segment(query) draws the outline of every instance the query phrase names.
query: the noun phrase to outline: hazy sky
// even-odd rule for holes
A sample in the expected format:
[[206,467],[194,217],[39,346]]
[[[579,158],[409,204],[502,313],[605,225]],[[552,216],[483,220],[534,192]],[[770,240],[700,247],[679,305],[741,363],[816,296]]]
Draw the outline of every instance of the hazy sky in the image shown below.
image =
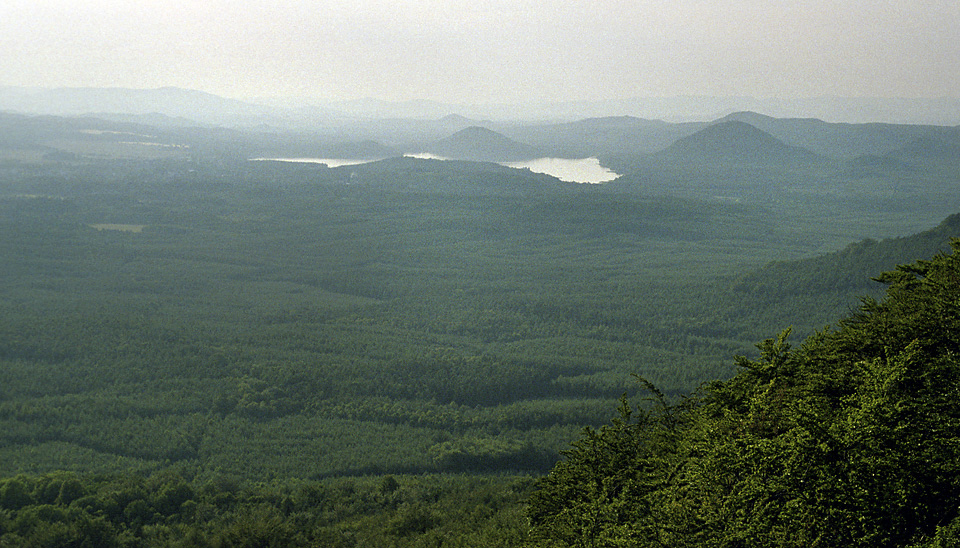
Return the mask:
[[687,95],[742,95],[789,98],[809,96],[960,97],[960,2],[956,0],[639,0],[274,0],[0,0],[0,86],[152,88],[170,86],[198,89],[230,97],[305,96],[332,99],[371,97],[389,100],[426,99],[469,103],[606,99],[628,97]]

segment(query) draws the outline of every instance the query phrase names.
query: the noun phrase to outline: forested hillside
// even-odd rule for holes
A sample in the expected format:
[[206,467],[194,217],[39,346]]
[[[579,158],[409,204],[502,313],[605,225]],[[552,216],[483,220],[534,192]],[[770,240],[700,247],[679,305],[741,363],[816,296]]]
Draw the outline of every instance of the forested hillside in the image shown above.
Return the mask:
[[3,469],[8,473],[57,470],[155,470],[176,462],[201,473],[237,475],[244,478],[313,477],[348,473],[483,470],[546,470],[580,426],[601,423],[610,404],[637,369],[674,393],[688,392],[704,379],[730,376],[726,358],[749,347],[749,341],[719,325],[704,332],[704,299],[747,259],[758,265],[783,252],[796,254],[819,245],[815,235],[791,236],[771,227],[760,210],[738,205],[606,195],[502,168],[461,169],[455,164],[404,159],[393,181],[386,164],[348,171],[249,164],[229,179],[158,165],[152,172],[112,163],[117,178],[95,179],[106,171],[21,179],[22,193],[3,199],[3,261],[2,371]]
[[[878,296],[883,287],[868,277],[947,249],[958,229],[959,187],[950,159],[918,155],[792,164],[736,160],[745,147],[797,152],[760,131],[734,124],[695,136],[700,152],[737,134],[746,140],[723,149],[724,166],[685,162],[696,149],[679,145],[668,165],[623,157],[624,176],[613,184],[581,185],[491,163],[394,158],[332,169],[315,164],[250,161],[260,150],[282,153],[295,136],[201,129],[154,130],[146,126],[90,120],[2,117],[10,139],[0,142],[0,536],[0,546],[59,546],[78,537],[95,546],[243,546],[265,537],[278,546],[436,546],[519,546],[528,534],[523,507],[535,478],[550,471],[584,427],[601,428],[639,374],[663,395],[664,416],[699,417],[714,389],[697,392],[704,382],[742,379],[733,356],[765,364],[754,343],[793,325],[792,344],[857,309],[860,295]],[[543,509],[536,542],[552,539]],[[660,421],[658,413],[642,405],[633,415]],[[346,143],[345,149],[379,150],[375,143]],[[646,430],[614,426],[640,440]],[[324,140],[299,142],[309,151]]]
[[796,350],[786,341],[786,332],[759,345],[760,359],[737,358],[740,373],[729,381],[712,383],[679,403],[668,403],[654,386],[641,380],[652,394],[654,408],[623,401],[618,419],[598,431],[588,430],[547,477],[540,481],[531,501],[534,546],[759,546],[932,547],[955,546],[960,538],[960,450],[957,443],[960,421],[958,407],[960,331],[960,240],[955,240],[954,253],[902,266],[877,278],[890,286],[883,301],[869,299],[835,328],[810,337]]
[[941,255],[881,275],[877,280],[890,285],[884,300],[867,299],[857,312],[792,349],[784,333],[761,344],[758,359],[736,358],[739,374],[727,381],[716,381],[675,402],[643,378],[637,390],[651,395],[647,402],[622,398],[618,417],[600,430],[587,429],[551,472],[532,487],[528,478],[508,477],[431,476],[309,480],[292,477],[247,486],[235,476],[201,475],[180,463],[145,477],[127,472],[98,475],[57,472],[0,479],[0,541],[11,546],[312,546],[430,546],[451,543],[472,546],[884,546],[939,547],[955,545],[960,517],[956,437],[960,422],[956,409],[960,260],[958,240],[953,255]]

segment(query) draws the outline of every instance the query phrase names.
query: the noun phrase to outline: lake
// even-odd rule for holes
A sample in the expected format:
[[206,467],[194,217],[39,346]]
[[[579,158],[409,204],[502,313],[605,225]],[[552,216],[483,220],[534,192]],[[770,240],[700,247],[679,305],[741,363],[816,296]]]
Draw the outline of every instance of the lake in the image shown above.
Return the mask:
[[253,158],[249,161],[274,161],[281,162],[308,163],[323,164],[330,168],[368,163],[382,159],[342,159],[320,158],[299,158],[291,157],[289,158]]
[[533,172],[551,175],[563,181],[580,183],[597,184],[613,181],[620,175],[601,165],[597,158],[570,159],[560,158],[539,158],[526,161],[501,163],[505,166],[520,169],[528,169]]
[[[539,158],[531,160],[516,162],[502,162],[503,166],[519,169],[527,169],[536,173],[541,173],[553,176],[563,181],[590,184],[599,184],[615,180],[620,175],[601,165],[597,158],[568,159],[564,158]],[[251,161],[274,161],[323,164],[331,168],[368,163],[376,160],[313,158],[255,158]],[[446,158],[424,153],[418,154],[406,154],[405,156],[422,159],[448,160]]]

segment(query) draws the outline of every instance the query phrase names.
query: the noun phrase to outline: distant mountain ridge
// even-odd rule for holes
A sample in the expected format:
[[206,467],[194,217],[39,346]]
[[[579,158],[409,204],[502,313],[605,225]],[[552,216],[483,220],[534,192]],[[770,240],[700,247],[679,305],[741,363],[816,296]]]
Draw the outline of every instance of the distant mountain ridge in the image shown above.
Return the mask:
[[521,121],[525,123],[564,123],[583,119],[624,116],[683,122],[712,120],[741,111],[761,112],[781,118],[811,117],[852,123],[881,122],[904,124],[931,124],[950,126],[960,124],[960,98],[919,99],[822,97],[791,100],[700,96],[631,98],[599,101],[574,101],[544,104],[500,104],[478,105],[445,103],[427,100],[397,102],[372,99],[334,101],[305,98],[297,99],[265,98],[242,100],[224,98],[206,92],[170,87],[154,89],[102,88],[29,88],[0,86],[0,109],[28,114],[78,115],[138,115],[161,114],[175,120],[179,118],[193,119],[196,123],[248,127],[264,123],[286,128],[336,124],[364,120],[397,118],[427,120],[435,120],[454,114],[477,120]]
[[923,137],[931,133],[937,133],[947,129],[941,127],[882,123],[857,124],[831,123],[812,118],[776,118],[753,112],[737,112],[721,118],[718,122],[733,121],[745,122],[772,135],[790,145],[805,148],[822,155],[838,158],[852,158],[864,155],[882,155],[892,152],[907,143]]
[[68,88],[44,89],[0,88],[0,109],[31,114],[46,114],[64,116],[81,116],[100,115],[104,117],[123,115],[128,117],[149,116],[156,122],[161,114],[172,119],[180,118],[192,120],[197,124],[238,126],[251,124],[255,121],[263,122],[275,118],[275,111],[268,107],[226,98],[200,91],[169,87],[154,89],[102,88]]
[[470,126],[455,133],[448,137],[424,147],[424,152],[451,159],[493,162],[504,162],[528,160],[542,156],[542,153],[532,146],[517,142],[498,132],[479,126]]
[[937,131],[930,131],[894,151],[886,156],[896,159],[908,161],[941,160],[952,161],[953,165],[960,165],[960,126],[950,128],[943,128]]
[[817,161],[817,155],[803,148],[788,145],[771,135],[745,122],[734,120],[729,120],[710,125],[694,134],[681,138],[657,155],[664,158],[695,160],[701,162],[722,162],[780,164],[792,164]]
[[556,156],[578,158],[630,153],[649,153],[663,149],[678,139],[702,128],[704,124],[678,124],[629,116],[608,116],[554,124],[538,124],[507,127],[500,130],[507,136],[535,146]]
[[[525,160],[548,156],[567,158],[597,157],[603,165],[623,174],[645,173],[652,169],[668,168],[674,172],[708,162],[726,170],[737,165],[783,167],[796,171],[812,167],[861,180],[875,176],[887,177],[892,173],[905,174],[921,165],[937,167],[944,175],[960,167],[960,127],[883,124],[835,124],[816,119],[780,119],[753,112],[737,112],[711,122],[673,123],[627,116],[600,117],[553,124],[511,124],[473,119],[455,113],[431,120],[399,119],[322,122],[303,112],[302,126],[284,127],[300,111],[289,111],[275,117],[266,107],[226,100],[205,93],[168,88],[157,90],[140,90],[131,96],[126,90],[70,90],[75,99],[59,106],[60,111],[84,111],[94,99],[117,99],[111,106],[124,109],[132,96],[140,97],[139,114],[29,115],[3,111],[7,133],[2,139],[8,148],[35,149],[37,142],[56,149],[53,136],[60,130],[76,140],[78,127],[168,136],[164,144],[214,143],[229,131],[234,143],[244,142],[243,152],[251,157],[286,156],[381,158],[408,152],[426,152],[455,159],[502,162]],[[15,95],[22,105],[33,101],[17,88],[0,88],[0,105]],[[60,90],[40,90],[48,100]],[[235,122],[258,123],[233,129]],[[152,108],[180,115],[146,112]],[[90,133],[79,136],[84,141],[94,140]],[[195,122],[204,117],[209,123]]]

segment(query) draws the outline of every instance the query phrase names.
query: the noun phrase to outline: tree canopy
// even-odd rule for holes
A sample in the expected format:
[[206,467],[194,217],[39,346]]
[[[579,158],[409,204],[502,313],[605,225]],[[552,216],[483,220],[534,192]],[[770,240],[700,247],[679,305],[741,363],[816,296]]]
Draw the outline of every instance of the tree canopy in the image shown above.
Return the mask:
[[952,241],[953,252],[900,267],[875,279],[889,286],[883,300],[866,298],[857,312],[791,349],[785,332],[758,345],[762,355],[756,361],[738,357],[739,373],[729,381],[714,381],[680,402],[669,402],[651,385],[653,405],[632,405],[624,398],[617,420],[598,430],[588,429],[537,487],[529,509],[536,546],[807,547],[929,547],[954,546],[960,536],[960,361],[960,240]]

